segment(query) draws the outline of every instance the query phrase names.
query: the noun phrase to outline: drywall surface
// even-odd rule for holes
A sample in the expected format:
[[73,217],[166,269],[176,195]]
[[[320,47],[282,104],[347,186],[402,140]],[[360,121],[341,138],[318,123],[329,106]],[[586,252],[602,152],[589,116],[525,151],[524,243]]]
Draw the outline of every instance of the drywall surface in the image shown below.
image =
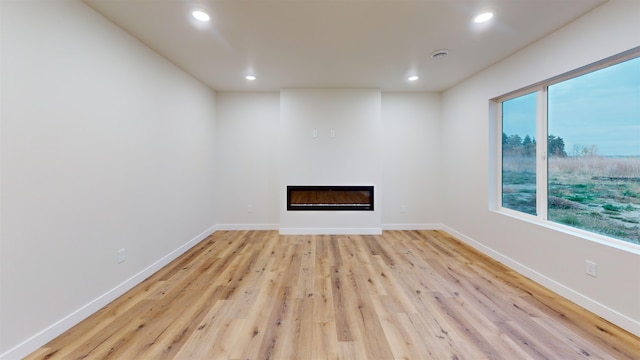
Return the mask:
[[433,93],[394,93],[382,92],[382,123],[383,133],[380,144],[382,151],[383,168],[382,175],[383,184],[382,203],[382,223],[384,229],[420,229],[437,227],[442,223],[441,216],[440,166],[441,154],[440,131],[440,95]]
[[[0,355],[23,343],[23,349],[36,345],[91,312],[103,302],[132,286],[148,271],[196,242],[212,230],[216,222],[214,208],[215,170],[215,93],[166,61],[82,3],[74,1],[2,1],[1,178]],[[125,262],[118,263],[117,251],[125,249]],[[6,356],[19,358],[19,351]]]
[[[285,174],[296,170],[293,163],[281,162],[280,149],[284,146],[281,134],[287,134],[289,130],[283,126],[296,127],[296,123],[280,124],[280,93],[216,93],[216,145],[218,192],[216,217],[220,229],[278,229],[280,219],[280,194],[287,189],[280,187],[281,172]],[[440,95],[432,93],[405,93],[383,92],[381,96],[381,115],[382,136],[365,128],[362,134],[365,146],[371,146],[380,156],[382,185],[376,193],[380,200],[383,229],[405,229],[434,228],[441,224],[440,157]],[[313,139],[313,130],[300,137],[311,145],[324,143],[337,146],[346,133],[338,132],[338,124],[331,124],[325,119],[316,124],[319,136]],[[343,147],[344,153],[333,154],[338,162],[350,157],[351,148]],[[331,127],[336,129],[336,138],[331,140]],[[377,143],[370,143],[371,136],[378,139]],[[354,147],[362,140],[354,137]],[[326,151],[330,153],[334,150],[330,146]],[[312,182],[323,180],[320,176]]]
[[262,229],[266,228],[277,229],[279,221],[279,155],[280,143],[279,126],[280,104],[279,93],[218,93],[216,97],[216,129],[217,183],[218,193],[217,202],[217,218],[219,227],[226,229]]
[[[379,233],[381,229],[381,215],[379,195],[383,191],[381,177],[382,166],[380,140],[382,127],[381,116],[381,94],[379,90],[359,89],[325,89],[307,90],[289,89],[281,91],[280,142],[280,232],[292,233]],[[286,189],[287,185],[371,185],[375,186],[374,211],[286,211]]]

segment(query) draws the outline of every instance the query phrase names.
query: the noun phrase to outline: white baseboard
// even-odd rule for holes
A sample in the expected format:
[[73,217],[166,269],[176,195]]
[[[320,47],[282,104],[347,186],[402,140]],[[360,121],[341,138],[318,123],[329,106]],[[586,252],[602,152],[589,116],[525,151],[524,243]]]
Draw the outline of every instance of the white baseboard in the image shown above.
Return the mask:
[[0,360],[14,360],[21,359],[34,351],[99,310],[140,283],[153,274],[190,249],[218,229],[217,225],[211,227],[155,262],[149,266],[100,296],[63,318],[14,347],[0,355]]
[[442,230],[442,224],[383,224],[382,227],[383,230]]
[[635,320],[573,290],[540,273],[520,263],[449,227],[442,224],[442,230],[450,234],[484,254],[502,263],[512,269],[538,283],[559,295],[573,302],[605,319],[637,336],[640,336],[640,322]]
[[241,230],[239,231],[248,230],[246,231],[253,230],[261,231],[264,230],[279,230],[279,224],[217,224],[217,230],[228,231],[234,231]]
[[280,228],[278,232],[282,235],[379,235],[383,232],[381,228]]

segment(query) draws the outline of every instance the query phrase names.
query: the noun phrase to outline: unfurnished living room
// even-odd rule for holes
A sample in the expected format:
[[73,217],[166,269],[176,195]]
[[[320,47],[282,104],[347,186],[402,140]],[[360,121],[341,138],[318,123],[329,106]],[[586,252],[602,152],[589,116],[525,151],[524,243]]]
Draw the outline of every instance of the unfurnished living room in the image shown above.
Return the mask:
[[640,0],[0,0],[0,359],[582,359],[640,359]]

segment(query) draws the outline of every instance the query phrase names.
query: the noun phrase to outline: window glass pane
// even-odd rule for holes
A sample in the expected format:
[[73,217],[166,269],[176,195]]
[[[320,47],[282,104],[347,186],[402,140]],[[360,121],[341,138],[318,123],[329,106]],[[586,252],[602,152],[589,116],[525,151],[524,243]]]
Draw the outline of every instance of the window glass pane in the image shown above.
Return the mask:
[[535,137],[536,131],[536,101],[537,95],[535,92],[502,102],[502,207],[530,214],[536,215],[536,141]]
[[548,87],[548,220],[640,244],[640,57],[574,78]]

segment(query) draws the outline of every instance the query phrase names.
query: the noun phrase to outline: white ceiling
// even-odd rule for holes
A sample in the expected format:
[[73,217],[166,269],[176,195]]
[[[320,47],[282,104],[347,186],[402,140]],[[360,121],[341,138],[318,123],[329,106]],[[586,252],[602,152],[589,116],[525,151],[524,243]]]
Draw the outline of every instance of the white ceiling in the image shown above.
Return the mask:
[[[607,0],[185,0],[83,0],[90,6],[159,53],[215,90],[226,91],[272,91],[284,88],[377,88],[388,91],[440,91],[450,87],[563,26]],[[482,9],[494,9],[497,15],[488,23],[475,25],[471,19]],[[190,16],[194,8],[206,10],[212,17],[210,23],[199,23]],[[430,55],[438,49],[449,49],[449,57],[433,60]],[[421,76],[417,82],[407,82],[407,77],[414,74]],[[246,74],[255,74],[257,80],[251,82],[244,79]]]

